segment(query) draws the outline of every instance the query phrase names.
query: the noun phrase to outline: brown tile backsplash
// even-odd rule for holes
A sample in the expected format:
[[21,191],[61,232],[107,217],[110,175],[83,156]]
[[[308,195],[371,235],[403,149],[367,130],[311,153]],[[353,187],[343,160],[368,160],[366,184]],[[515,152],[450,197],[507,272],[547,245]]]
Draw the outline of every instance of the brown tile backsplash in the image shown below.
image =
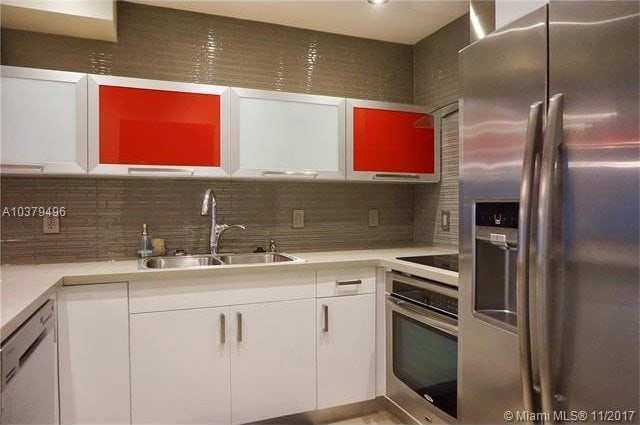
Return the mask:
[[22,31],[2,29],[2,64],[102,74],[224,85],[262,89],[331,95],[410,103],[412,99],[412,46],[332,34],[264,23],[123,2],[118,2],[118,42],[114,43]]
[[[204,217],[200,215],[203,194],[207,188],[213,188],[217,199],[219,223],[247,225],[247,230],[230,230],[225,234],[220,247],[221,251],[249,252],[258,246],[267,247],[269,239],[275,239],[280,249],[286,251],[353,249],[411,245],[413,240],[413,189],[407,185],[382,184],[226,181],[107,178],[47,178],[3,177],[1,183],[2,206],[66,206],[67,216],[60,220],[60,234],[43,234],[41,218],[2,218],[0,233],[2,241],[1,263],[5,264],[103,260],[131,258],[136,256],[142,223],[146,222],[153,237],[165,238],[168,250],[180,248],[199,253],[207,252],[210,229],[210,216]],[[292,209],[305,209],[305,228],[293,230],[291,222]],[[368,228],[368,209],[379,209],[380,223],[378,228]]]
[[[458,114],[456,113],[444,118],[442,126],[442,152],[441,183],[434,185],[423,185],[415,187],[415,219],[414,239],[416,243],[454,246],[458,246],[458,201],[458,159],[459,153]],[[414,103],[425,105],[431,110],[436,110],[459,99],[458,51],[469,44],[469,16],[465,15],[426,38],[414,46]],[[450,231],[442,231],[440,223],[442,211],[450,211]]]

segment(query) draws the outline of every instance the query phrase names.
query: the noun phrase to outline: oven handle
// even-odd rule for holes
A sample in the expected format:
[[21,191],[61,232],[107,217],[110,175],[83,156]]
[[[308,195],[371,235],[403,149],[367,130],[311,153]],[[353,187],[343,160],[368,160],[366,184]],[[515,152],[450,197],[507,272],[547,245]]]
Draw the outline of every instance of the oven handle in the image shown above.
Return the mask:
[[431,314],[431,312],[427,309],[402,300],[397,299],[387,295],[387,301],[400,309],[420,316],[420,320],[426,324],[456,337],[458,331],[457,327],[434,319],[426,315],[425,313]]
[[[434,282],[427,279],[418,279],[398,274],[399,273],[389,272],[387,282],[391,282],[396,281],[421,288],[454,298],[458,299],[458,291],[452,287],[448,287],[444,284]],[[392,288],[388,287],[388,292],[392,292]]]

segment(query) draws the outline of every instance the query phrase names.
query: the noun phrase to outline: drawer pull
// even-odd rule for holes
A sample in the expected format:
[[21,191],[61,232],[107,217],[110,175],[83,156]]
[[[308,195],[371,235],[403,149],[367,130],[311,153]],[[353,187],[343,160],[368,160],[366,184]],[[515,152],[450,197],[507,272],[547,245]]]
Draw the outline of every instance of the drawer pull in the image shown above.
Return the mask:
[[191,168],[152,168],[132,167],[128,167],[128,175],[139,176],[154,175],[189,176],[194,174],[195,170]]
[[315,171],[273,171],[269,170],[267,171],[263,171],[262,175],[265,177],[297,177],[312,178],[316,178],[319,176],[319,172]]
[[12,171],[39,172],[41,173],[44,172],[45,166],[40,164],[9,164],[3,163],[5,164],[0,164],[0,170],[10,172]]
[[360,279],[357,279],[353,280],[345,280],[343,281],[337,280],[336,283],[338,286],[359,285],[362,284],[362,280]]
[[327,333],[329,330],[329,318],[328,305],[324,305],[322,306],[323,308],[323,332]]
[[373,179],[420,179],[420,175],[411,173],[412,174],[404,174],[384,173],[376,173]]
[[225,344],[226,342],[226,317],[224,313],[220,313],[220,330],[221,340],[221,344]]
[[241,312],[237,312],[237,342],[240,343],[243,341],[242,326],[242,314]]

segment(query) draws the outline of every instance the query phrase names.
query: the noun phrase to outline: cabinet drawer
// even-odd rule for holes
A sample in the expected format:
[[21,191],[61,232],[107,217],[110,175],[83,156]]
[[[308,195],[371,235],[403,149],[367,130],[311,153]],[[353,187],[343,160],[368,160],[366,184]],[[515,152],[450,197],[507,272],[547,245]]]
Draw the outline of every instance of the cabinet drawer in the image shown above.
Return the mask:
[[292,272],[257,273],[237,275],[226,275],[198,278],[172,279],[165,279],[131,282],[130,287],[130,313],[136,313],[210,307],[311,298],[315,298],[315,270],[303,270]]
[[365,267],[363,268],[319,269],[317,275],[317,297],[327,297],[371,293],[375,293],[376,273],[374,267]]

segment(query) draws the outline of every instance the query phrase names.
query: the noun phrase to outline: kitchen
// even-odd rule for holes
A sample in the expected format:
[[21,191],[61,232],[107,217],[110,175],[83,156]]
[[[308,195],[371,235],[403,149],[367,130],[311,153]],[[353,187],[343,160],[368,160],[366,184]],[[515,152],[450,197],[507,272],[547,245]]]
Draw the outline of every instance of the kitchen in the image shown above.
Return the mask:
[[[341,3],[342,15],[322,4],[97,2],[92,16],[4,1],[2,7],[2,191],[2,423],[336,423],[346,420],[379,423],[481,423],[570,421],[572,412],[586,412],[589,422],[638,422],[638,96],[638,4],[631,2],[596,3],[532,2],[369,2]],[[565,161],[563,185],[550,164]],[[565,202],[547,195],[561,186]],[[575,48],[583,37],[590,48]]]

